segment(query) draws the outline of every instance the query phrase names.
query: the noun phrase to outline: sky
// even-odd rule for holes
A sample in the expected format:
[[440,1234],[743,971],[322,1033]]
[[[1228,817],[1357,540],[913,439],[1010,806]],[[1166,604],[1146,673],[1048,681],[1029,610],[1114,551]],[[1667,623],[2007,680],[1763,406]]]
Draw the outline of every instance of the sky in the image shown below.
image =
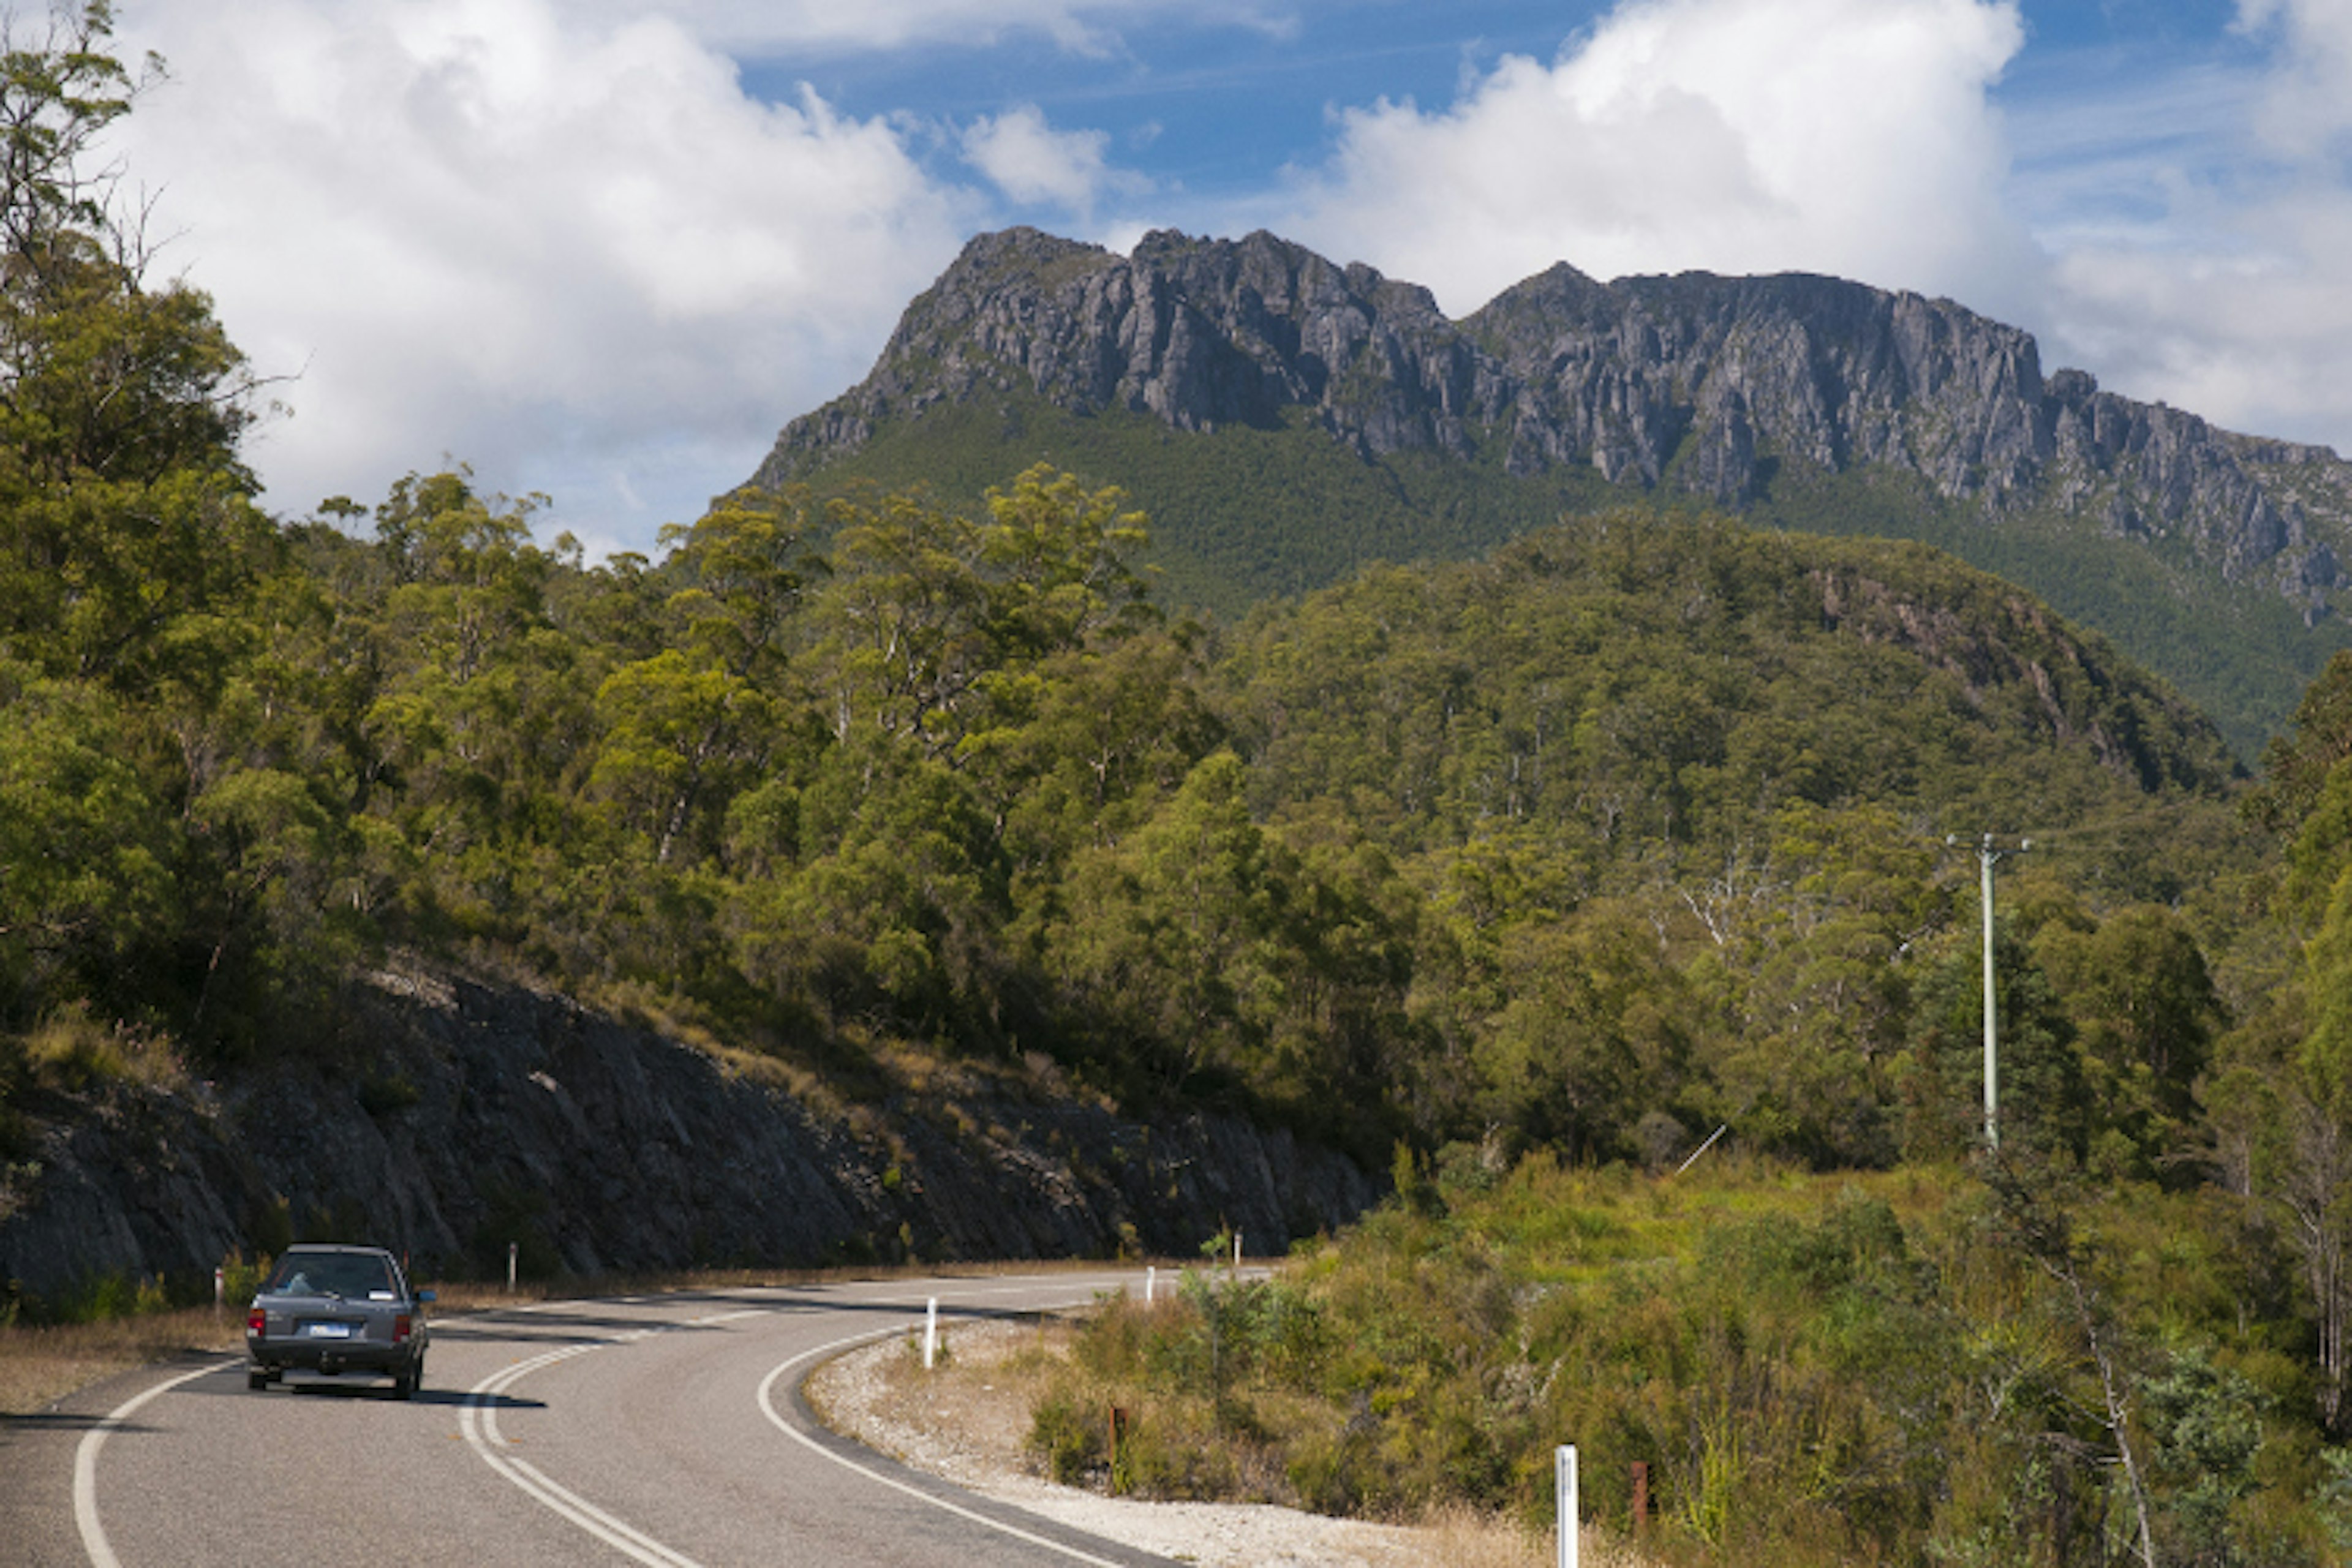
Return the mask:
[[115,134],[127,192],[145,203],[156,270],[205,290],[279,406],[247,438],[269,509],[291,520],[338,496],[373,505],[400,476],[467,463],[488,492],[549,497],[539,531],[659,557],[658,535],[750,475],[782,426],[863,377],[903,310],[974,234],[1020,222],[1123,250],[1155,227],[1236,237],[1257,227],[1429,288],[1454,317],[1560,259],[1590,274],[1813,271],[1947,298],[2038,334],[2045,370],[2076,365],[2123,395],[2191,409],[2231,429],[2352,447],[2352,0],[117,0],[117,52],[163,61]]

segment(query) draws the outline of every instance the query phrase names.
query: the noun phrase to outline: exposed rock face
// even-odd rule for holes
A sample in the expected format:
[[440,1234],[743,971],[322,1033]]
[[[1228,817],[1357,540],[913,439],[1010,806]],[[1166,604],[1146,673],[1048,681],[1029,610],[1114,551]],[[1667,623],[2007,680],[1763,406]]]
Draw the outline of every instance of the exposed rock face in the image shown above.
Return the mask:
[[1516,286],[1460,323],[1444,317],[1426,289],[1327,259],[1261,231],[1237,242],[1150,234],[1129,258],[1023,228],[978,237],[937,284],[911,305],[866,382],[786,428],[755,479],[773,486],[859,447],[885,423],[984,388],[1024,386],[1079,415],[1116,406],[1153,415],[1181,430],[1268,423],[1300,407],[1367,458],[1419,447],[1466,457],[1496,449],[1515,474],[1584,463],[1616,483],[1682,489],[1738,508],[1790,464],[1838,473],[1874,465],[1921,476],[1945,499],[1979,505],[1990,515],[2045,507],[2117,536],[2181,543],[2231,582],[2265,581],[2315,617],[2345,581],[2339,563],[2352,531],[2352,468],[2327,449],[2227,434],[2194,416],[2105,394],[2082,371],[2043,373],[2033,337],[1940,300],[1813,276],[1630,278],[1603,285],[1562,264]]
[[1374,1182],[1346,1158],[1230,1119],[1202,1117],[1150,1127],[1086,1104],[974,1093],[870,1108],[889,1136],[865,1135],[681,1044],[544,994],[443,979],[380,975],[351,990],[344,1016],[374,1060],[362,1074],[280,1071],[259,1078],[235,1103],[204,1110],[177,1098],[119,1090],[105,1113],[61,1117],[38,1153],[39,1171],[0,1197],[0,1284],[50,1300],[101,1275],[201,1277],[255,1236],[279,1205],[302,1230],[379,1241],[411,1252],[423,1271],[500,1268],[509,1240],[537,1263],[587,1273],[725,1264],[785,1266],[913,1255],[928,1259],[1106,1256],[1126,1246],[1190,1257],[1206,1236],[1230,1225],[1256,1250],[1353,1219],[1379,1197]]

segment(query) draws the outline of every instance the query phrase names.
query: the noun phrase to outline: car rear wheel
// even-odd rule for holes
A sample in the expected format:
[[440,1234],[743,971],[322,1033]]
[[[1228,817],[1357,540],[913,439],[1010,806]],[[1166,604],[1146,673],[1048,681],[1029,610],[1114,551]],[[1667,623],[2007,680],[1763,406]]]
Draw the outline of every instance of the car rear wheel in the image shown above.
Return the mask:
[[265,1370],[254,1369],[248,1371],[248,1389],[255,1391],[265,1391],[270,1383],[268,1374]]
[[421,1367],[395,1373],[394,1383],[394,1395],[396,1400],[405,1401],[411,1399],[417,1388],[421,1373]]

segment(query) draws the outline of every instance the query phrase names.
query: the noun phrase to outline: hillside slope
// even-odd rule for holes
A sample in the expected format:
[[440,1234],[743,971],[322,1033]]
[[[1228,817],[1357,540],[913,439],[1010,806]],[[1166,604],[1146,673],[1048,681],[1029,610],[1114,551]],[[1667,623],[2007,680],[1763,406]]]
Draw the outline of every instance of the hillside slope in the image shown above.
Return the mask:
[[1345,1158],[1226,1116],[1197,1114],[1146,1124],[984,1069],[844,1105],[836,1092],[794,1090],[772,1074],[748,1073],[658,1032],[541,992],[411,965],[359,975],[345,991],[320,1057],[236,1076],[212,1092],[176,1093],[119,1084],[93,1097],[57,1095],[34,1105],[35,1157],[0,1169],[0,1304],[21,1294],[57,1309],[110,1279],[200,1285],[225,1257],[295,1236],[373,1239],[412,1254],[426,1273],[495,1278],[514,1243],[525,1274],[641,1272],[702,1267],[1115,1256],[1125,1247],[1187,1257],[1221,1223],[1262,1250],[1351,1220],[1376,1199],[1375,1183]]
[[2114,395],[2079,370],[2044,374],[2033,337],[1944,301],[1812,276],[1629,278],[1602,285],[1563,264],[1515,287],[1462,321],[1444,317],[1427,290],[1258,232],[1236,242],[1150,234],[1130,257],[1019,228],[980,237],[907,313],[866,380],[785,428],[754,480],[764,486],[868,477],[971,494],[1042,456],[1130,489],[1153,515],[1171,594],[1223,611],[1332,581],[1366,560],[1460,556],[1635,488],[1804,530],[1922,538],[2014,579],[2109,634],[2215,712],[2242,752],[2271,734],[2345,631],[2334,610],[2352,552],[2352,468],[2327,449],[2231,434],[2188,413]]

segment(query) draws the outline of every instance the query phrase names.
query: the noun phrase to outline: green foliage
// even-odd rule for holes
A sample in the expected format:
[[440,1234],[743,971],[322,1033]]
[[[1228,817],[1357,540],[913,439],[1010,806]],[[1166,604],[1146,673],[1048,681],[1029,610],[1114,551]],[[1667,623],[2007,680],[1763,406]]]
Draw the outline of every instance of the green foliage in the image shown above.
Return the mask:
[[1835,536],[1906,539],[1935,546],[1987,573],[2027,586],[2074,622],[2096,628],[2137,662],[2157,672],[2217,721],[2239,755],[2252,759],[2283,729],[2299,695],[2344,648],[2352,631],[2337,616],[2306,626],[2296,608],[2266,583],[2221,581],[2212,571],[2147,542],[2084,531],[2082,518],[2045,504],[2004,515],[1998,526],[1988,526],[1980,510],[1937,498],[1920,479],[1866,468],[1832,476],[1796,463],[1778,472],[1748,515],[1758,524]]
[[[1033,1411],[1029,1447],[1043,1457],[1048,1476],[1059,1485],[1079,1485],[1108,1468],[1106,1423],[1099,1412],[1083,1407],[1077,1396],[1065,1388],[1040,1401]],[[1111,1490],[1123,1493],[1130,1489],[1114,1484]]]
[[136,219],[115,212],[112,177],[89,166],[97,141],[130,107],[138,85],[105,47],[113,22],[107,0],[54,9],[39,39],[19,37],[13,17],[0,49],[0,655],[30,663],[50,676],[105,679],[129,690],[168,673],[173,624],[231,595],[255,567],[268,530],[248,501],[254,484],[234,456],[256,386],[202,294],[178,282],[148,288]]
[[[1469,458],[1417,451],[1364,457],[1300,409],[1283,410],[1274,425],[1180,433],[1148,413],[1112,408],[1081,417],[1016,387],[939,402],[906,420],[885,422],[857,452],[800,477],[826,491],[864,483],[972,498],[1008,471],[1042,458],[1082,475],[1118,479],[1154,520],[1160,601],[1235,620],[1270,598],[1307,594],[1347,580],[1372,564],[1473,559],[1562,519],[1626,508],[1691,510],[1691,503],[1611,484],[1586,465],[1522,476],[1506,470],[1507,441],[1487,438]],[[2099,631],[2216,717],[2239,756],[2254,757],[2284,723],[2298,694],[2352,636],[2341,616],[2306,626],[2295,608],[2265,582],[2232,582],[2141,540],[2104,536],[2051,504],[2030,505],[1989,527],[1981,510],[1942,499],[1920,478],[1865,466],[1840,474],[1790,461],[1771,466],[1746,516],[1756,528],[1834,537],[1916,540],[2029,589],[2072,619]]]
[[[1552,1443],[1578,1442],[1588,1521],[1632,1531],[1631,1464],[1650,1467],[1653,1553],[1688,1562],[2065,1563],[2119,1559],[2137,1516],[2117,1458],[2129,1446],[2160,1562],[2314,1563],[2316,1519],[2291,1478],[2295,1440],[2275,1419],[2281,1373],[2238,1313],[2225,1249],[2152,1266],[2140,1250],[2158,1237],[2209,1235],[2215,1210],[2145,1192],[2047,1201],[1946,1172],[1803,1183],[1767,1172],[1707,1181],[1604,1178],[1536,1159],[1482,1194],[1450,1189],[1444,1211],[1400,1202],[1265,1282],[1191,1277],[1174,1303],[1112,1302],[1087,1321],[1064,1383],[1038,1408],[1036,1443],[1069,1452],[1074,1478],[1104,1463],[1083,1413],[1119,1405],[1141,1429],[1245,1455],[1248,1473],[1283,1477],[1272,1495],[1334,1511],[1382,1514],[1450,1502],[1514,1509],[1546,1522]],[[2104,1378],[2113,1376],[2126,1426],[2111,1429]]]
[[[146,287],[72,159],[129,99],[93,5],[0,79],[16,127],[0,293],[0,1139],[15,1155],[75,1107],[273,1051],[315,1056],[317,997],[382,948],[489,964],[776,1056],[872,1132],[949,1058],[996,1058],[1143,1118],[1215,1107],[1280,1121],[1393,1172],[1402,1201],[1278,1282],[1197,1276],[1171,1306],[1106,1312],[1037,1437],[1053,1466],[1158,1496],[1233,1489],[1381,1512],[1450,1499],[1540,1512],[1552,1440],[1576,1433],[1603,1518],[1630,1524],[1625,1466],[1649,1462],[1676,1553],[1739,1562],[2110,1562],[2137,1538],[2183,1561],[2300,1563],[2340,1520],[2328,1468],[2352,1384],[2352,784],[2341,667],[2314,689],[2248,817],[2227,744],[2178,697],[2032,595],[1921,545],[1782,534],[1604,494],[1596,477],[1531,489],[1490,465],[1356,457],[1297,427],[1179,438],[1143,416],[1071,421],[1013,398],[877,439],[863,486],[725,496],[649,562],[538,542],[543,502],[484,495],[461,468],[271,525],[236,453],[257,387],[197,292]],[[2006,887],[1996,959],[2014,1141],[2067,1185],[2044,1209],[1972,1186],[1979,1032],[1975,864],[1943,843],[2018,827],[2045,845]],[[468,1243],[481,1272],[560,1270],[538,1194],[499,1188]],[[420,1091],[384,1068],[346,1074],[362,1108],[396,1123]],[[247,1221],[268,1250],[336,1217],[268,1207]],[[1004,464],[997,420],[1023,426],[1052,465]],[[1858,528],[1902,497],[1840,490]],[[1211,587],[1317,591],[1251,608]],[[1378,554],[1455,564],[1340,570]],[[1208,602],[1223,626],[1167,616]]]
[[51,680],[0,664],[0,1026],[19,1022],[61,997],[103,998],[119,1006],[135,1004],[121,981],[170,935],[178,910],[171,871],[174,852],[163,811],[133,760],[123,708],[109,692],[86,683]]
[[1474,464],[1403,452],[1368,462],[1297,411],[1276,428],[1230,426],[1207,434],[1175,433],[1153,416],[1113,408],[1082,418],[1018,389],[933,405],[911,420],[884,426],[857,455],[805,478],[829,493],[865,485],[976,499],[1005,474],[1040,460],[1094,483],[1114,479],[1152,521],[1157,598],[1164,605],[1237,619],[1265,598],[1307,593],[1344,579],[1370,562],[1458,559],[1480,553],[1563,513],[1622,502],[1624,495],[1589,470],[1526,482],[1504,471],[1498,456]]
[[[1964,1097],[1966,882],[1933,846],[2031,799],[2045,830],[2076,835],[2072,913],[2006,949],[2022,1083],[2044,1075],[2053,1138],[2126,1173],[2185,1169],[2221,1000],[2199,975],[2210,920],[2159,913],[2250,858],[2227,806],[2228,753],[2192,711],[2027,595],[1919,547],[1770,534],[1679,511],[1620,507],[1526,531],[1585,490],[1538,493],[1495,468],[1402,456],[1369,467],[1307,429],[1234,430],[1196,445],[1140,416],[1077,421],[1013,400],[998,412],[1067,458],[966,489],[738,491],[664,537],[667,558],[583,566],[574,542],[533,540],[542,499],[485,496],[465,470],[404,476],[372,510],[339,497],[314,521],[270,530],[251,514],[236,453],[252,384],[196,294],[143,291],[72,159],[131,100],[96,5],[11,66],[32,180],[9,196],[25,270],[11,297],[23,429],[0,428],[0,527],[14,528],[0,754],[1,1026],[86,1000],[99,1016],[152,1020],[217,1058],[268,1047],[347,964],[387,944],[499,959],[574,988],[639,996],[834,1072],[880,1045],[1048,1058],[1137,1109],[1207,1100],[1283,1121],[1381,1162],[1399,1142],[1677,1163],[1712,1131],[1822,1165],[1885,1163]],[[1377,568],[1219,635],[1161,616],[1147,593],[1155,536],[1124,491],[1078,476],[1116,467],[1179,522],[1174,574],[1270,570],[1305,584],[1448,517],[1460,552],[1517,535],[1482,561],[1439,568]],[[1002,452],[968,410],[940,410],[929,451],[877,440],[866,474]],[[107,358],[82,342],[131,346],[102,411],[76,402]],[[2323,1052],[2334,1004],[2315,986]]]

